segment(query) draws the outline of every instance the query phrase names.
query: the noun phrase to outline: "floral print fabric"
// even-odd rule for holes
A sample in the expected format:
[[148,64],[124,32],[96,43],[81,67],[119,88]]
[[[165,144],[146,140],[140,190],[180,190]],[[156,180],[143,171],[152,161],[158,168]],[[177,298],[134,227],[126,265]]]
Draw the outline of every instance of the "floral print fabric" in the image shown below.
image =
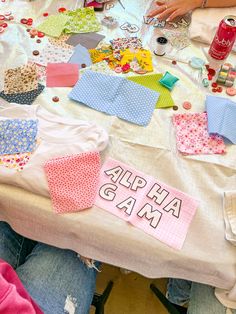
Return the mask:
[[175,114],[172,119],[174,127],[175,127],[176,135],[177,148],[181,153],[194,155],[201,154],[221,154],[225,153],[225,145],[222,138],[217,135],[209,135],[207,129],[207,113],[203,113],[185,114]]
[[37,120],[12,119],[0,120],[0,155],[21,153],[32,152],[35,148],[36,144],[37,126],[38,122]]

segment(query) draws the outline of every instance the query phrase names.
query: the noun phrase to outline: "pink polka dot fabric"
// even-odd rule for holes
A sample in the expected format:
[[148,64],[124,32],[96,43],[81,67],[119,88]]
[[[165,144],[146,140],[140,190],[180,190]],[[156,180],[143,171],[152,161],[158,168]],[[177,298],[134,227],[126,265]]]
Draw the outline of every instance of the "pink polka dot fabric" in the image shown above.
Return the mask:
[[226,152],[225,144],[221,136],[215,135],[209,135],[207,129],[207,113],[203,112],[204,113],[182,114],[177,114],[173,115],[172,121],[175,128],[176,134],[177,149],[182,153],[187,155],[210,154],[222,154]]
[[76,155],[50,159],[44,165],[44,169],[47,177],[53,209],[58,213],[76,212],[84,209],[89,208],[93,205],[97,191],[100,169],[100,156],[98,152],[94,151],[95,152],[86,152]]

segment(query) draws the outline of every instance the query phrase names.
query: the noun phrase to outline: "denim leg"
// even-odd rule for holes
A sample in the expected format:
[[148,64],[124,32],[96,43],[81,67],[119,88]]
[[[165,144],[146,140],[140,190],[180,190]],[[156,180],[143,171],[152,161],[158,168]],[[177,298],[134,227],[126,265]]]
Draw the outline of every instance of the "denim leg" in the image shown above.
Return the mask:
[[69,250],[65,250],[39,243],[35,247],[32,252],[27,258],[25,263],[16,270],[23,284],[32,297],[46,314],[63,314],[67,313],[72,314],[88,314],[95,289],[96,281],[96,270],[87,267],[80,259],[75,252]]
[[[211,314],[224,314],[226,313],[226,309],[217,299],[214,294],[214,288],[210,286],[193,282],[192,284],[190,296],[190,300],[188,310],[188,314],[200,314],[204,313]],[[232,314],[236,314],[236,310],[232,310]]]
[[13,268],[16,268],[23,263],[24,263],[26,256],[30,253],[37,242],[28,239],[18,234],[5,222],[0,221],[0,258],[4,260],[10,264]]
[[191,281],[180,279],[174,279],[170,278],[168,281],[167,288],[167,296],[169,301],[173,303],[181,306],[184,305],[189,302],[191,289]]

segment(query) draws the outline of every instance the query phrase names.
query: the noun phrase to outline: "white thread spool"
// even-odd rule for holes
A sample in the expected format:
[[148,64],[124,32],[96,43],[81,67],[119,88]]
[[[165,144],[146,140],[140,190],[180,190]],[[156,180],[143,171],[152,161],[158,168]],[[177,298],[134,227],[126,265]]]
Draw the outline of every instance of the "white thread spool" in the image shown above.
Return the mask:
[[167,38],[166,38],[162,36],[156,39],[157,45],[155,51],[154,49],[154,54],[158,56],[162,56],[165,55],[167,47],[168,42]]

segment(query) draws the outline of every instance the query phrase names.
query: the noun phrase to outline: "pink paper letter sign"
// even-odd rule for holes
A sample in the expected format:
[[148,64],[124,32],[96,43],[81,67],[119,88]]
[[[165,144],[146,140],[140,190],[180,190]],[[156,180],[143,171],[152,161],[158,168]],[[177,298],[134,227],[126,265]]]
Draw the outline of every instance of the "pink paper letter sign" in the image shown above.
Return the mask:
[[121,218],[170,246],[177,249],[181,249],[183,245],[188,229],[198,206],[198,201],[186,194],[163,183],[158,181],[154,178],[136,170],[127,165],[115,160],[109,158],[104,164],[101,170],[98,192],[95,202],[95,205],[108,211]]

